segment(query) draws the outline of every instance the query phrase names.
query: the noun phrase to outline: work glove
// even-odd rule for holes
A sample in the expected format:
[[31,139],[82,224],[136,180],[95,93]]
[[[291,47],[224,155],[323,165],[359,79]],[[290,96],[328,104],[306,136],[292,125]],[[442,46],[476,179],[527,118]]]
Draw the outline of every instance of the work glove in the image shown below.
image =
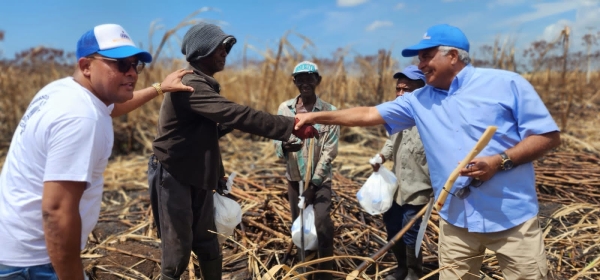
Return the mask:
[[[319,134],[318,132],[313,126],[309,125],[304,125],[297,130],[293,130],[292,134],[303,140],[309,138],[318,138]],[[296,126],[295,125],[298,121],[298,119],[295,119],[294,127]]]
[[371,165],[374,172],[378,172],[379,169],[382,163],[383,164],[385,161],[385,157],[381,154],[376,154],[374,157],[369,160],[369,162]]

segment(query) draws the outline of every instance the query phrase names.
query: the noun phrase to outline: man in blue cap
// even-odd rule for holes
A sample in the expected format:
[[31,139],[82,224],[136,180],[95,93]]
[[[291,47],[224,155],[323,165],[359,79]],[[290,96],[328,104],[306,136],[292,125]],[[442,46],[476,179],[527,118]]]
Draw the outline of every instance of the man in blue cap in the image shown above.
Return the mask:
[[191,90],[181,84],[180,79],[189,71],[179,70],[169,75],[162,83],[134,92],[139,72],[153,59],[149,53],[137,48],[125,30],[117,24],[102,24],[85,33],[78,41],[76,69],[73,75],[50,83],[38,92],[30,103],[13,136],[8,154],[0,176],[0,239],[4,244],[0,252],[0,279],[84,279],[83,266],[79,255],[98,219],[102,200],[103,176],[113,145],[112,117],[124,114],[167,91]]
[[533,161],[560,144],[560,131],[538,94],[528,81],[516,73],[501,70],[475,68],[470,64],[468,40],[461,30],[453,26],[442,24],[429,28],[419,43],[402,51],[403,57],[418,56],[420,69],[425,75],[427,85],[421,89],[375,107],[360,107],[332,112],[322,112],[297,115],[297,126],[315,123],[360,126],[384,124],[390,135],[416,125],[422,138],[429,166],[432,185],[436,197],[440,195],[445,182],[455,167],[468,153],[488,126],[497,126],[497,131],[489,143],[468,166],[462,169],[451,190],[451,194],[440,212],[439,261],[441,268],[440,279],[477,279],[486,248],[495,252],[505,279],[545,279],[548,271],[542,235],[537,216],[538,208]]
[[[419,211],[429,200],[432,193],[432,188],[423,145],[416,127],[412,127],[391,135],[380,152],[376,157],[380,157],[382,163],[388,160],[393,160],[393,171],[397,178],[398,189],[396,193],[395,200],[390,209],[382,215],[386,228],[388,241],[392,239]],[[419,219],[391,249],[398,263],[398,267],[393,274],[388,276],[385,280],[418,280],[422,275],[422,253],[415,257],[415,252],[416,240],[420,225]],[[425,86],[425,76],[415,65],[411,65],[393,75],[396,80],[396,98]],[[381,164],[374,164],[372,169],[377,172]]]

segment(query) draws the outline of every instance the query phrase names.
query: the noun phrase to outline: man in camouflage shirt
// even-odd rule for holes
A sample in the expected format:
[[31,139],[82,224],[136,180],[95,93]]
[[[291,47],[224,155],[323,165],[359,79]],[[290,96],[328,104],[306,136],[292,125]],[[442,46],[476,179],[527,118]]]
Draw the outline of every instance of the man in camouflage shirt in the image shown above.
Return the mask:
[[[335,125],[323,125],[317,124],[313,126],[319,131],[319,139],[315,138],[303,143],[300,139],[290,140],[286,142],[274,141],[277,156],[287,162],[286,175],[288,186],[288,195],[293,221],[299,216],[299,182],[304,180],[307,166],[310,141],[315,141],[312,165],[312,174],[308,189],[304,190],[303,196],[307,205],[313,204],[318,242],[318,258],[333,256],[333,238],[334,232],[333,223],[330,216],[331,208],[331,202],[332,162],[337,155],[338,148],[339,126]],[[294,83],[301,94],[294,98],[284,102],[279,106],[278,113],[280,115],[293,117],[297,114],[312,112],[337,110],[334,106],[325,102],[316,96],[315,90],[321,81],[321,77],[318,72],[317,65],[307,60],[296,65],[292,74]],[[334,261],[327,261],[319,264],[318,270],[332,270]],[[320,273],[315,275],[314,279],[326,280],[332,278],[331,274]]]
[[[423,145],[416,126],[392,135],[386,142],[380,153],[382,160],[391,159],[394,163],[393,171],[397,178],[398,189],[396,193],[395,202],[392,206],[383,216],[389,240],[403,228],[428,201],[432,193],[431,182]],[[419,279],[422,275],[422,253],[415,257],[415,247],[421,244],[415,244],[421,221],[417,221],[404,235],[401,241],[395,244],[392,250],[398,262],[398,267],[393,274],[388,276],[385,280],[410,279]],[[416,66],[412,65],[393,75],[396,80],[396,97],[425,86],[425,76]],[[378,170],[378,164],[372,168]]]

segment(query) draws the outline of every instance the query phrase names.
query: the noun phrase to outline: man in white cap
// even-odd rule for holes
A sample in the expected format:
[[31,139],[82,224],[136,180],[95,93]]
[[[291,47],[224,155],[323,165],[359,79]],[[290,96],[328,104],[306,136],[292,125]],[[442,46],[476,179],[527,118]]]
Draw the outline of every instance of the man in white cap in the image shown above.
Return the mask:
[[191,90],[180,82],[181,77],[188,72],[180,70],[168,76],[163,83],[134,92],[139,72],[152,60],[150,54],[136,47],[127,33],[121,26],[113,24],[103,24],[85,33],[79,40],[77,46],[77,66],[73,76],[54,81],[43,88],[34,97],[15,131],[0,178],[0,240],[4,241],[0,254],[0,279],[85,279],[80,254],[99,216],[103,186],[103,174],[113,146],[113,131],[111,113],[122,115],[136,108],[164,91],[181,90]]
[[560,131],[537,93],[528,81],[516,73],[502,70],[475,68],[470,64],[468,39],[460,29],[446,24],[431,26],[417,45],[404,49],[401,54],[406,57],[418,56],[420,69],[425,75],[427,85],[421,89],[375,107],[360,107],[332,112],[322,112],[297,115],[297,126],[315,123],[361,126],[384,124],[390,134],[413,126],[417,127],[425,148],[434,195],[439,198],[445,182],[458,163],[467,155],[488,126],[496,126],[497,130],[488,145],[461,172],[440,212],[439,263],[444,269],[440,271],[440,279],[479,279],[479,272],[486,249],[494,251],[505,279],[546,279],[548,269],[542,234],[537,215],[538,207],[533,161],[560,144]]
[[[391,135],[377,156],[382,159],[382,163],[388,160],[393,160],[393,171],[397,178],[398,187],[394,202],[389,210],[382,215],[386,228],[388,241],[392,239],[419,211],[428,201],[432,193],[431,182],[423,145],[416,126]],[[422,275],[422,252],[415,256],[415,246],[421,246],[415,243],[420,226],[420,220],[417,220],[413,225],[391,249],[397,261],[398,265],[393,274],[388,276],[385,280],[418,280]],[[411,65],[393,75],[396,80],[396,97],[412,92],[425,86],[425,75],[415,65]],[[377,172],[381,164],[374,164],[372,169]]]
[[[311,166],[311,177],[308,189],[304,190],[305,205],[313,204],[318,243],[318,258],[333,256],[333,247],[334,227],[330,216],[331,204],[332,162],[337,155],[338,148],[339,126],[335,125],[318,125],[314,126],[319,132],[321,138],[307,140],[315,142]],[[322,78],[319,74],[317,65],[308,61],[303,61],[295,66],[292,75],[292,79],[299,92],[299,95],[280,104],[278,111],[279,115],[294,117],[299,114],[310,112],[330,111],[337,110],[334,106],[317,97],[315,90],[320,83]],[[277,157],[287,160],[286,177],[288,184],[288,195],[293,221],[299,216],[299,182],[304,180],[309,159],[309,145],[305,145],[300,139],[296,138],[288,141],[274,141]],[[333,261],[319,262],[318,270],[333,270]],[[332,279],[332,275],[328,273],[317,273],[313,279]]]

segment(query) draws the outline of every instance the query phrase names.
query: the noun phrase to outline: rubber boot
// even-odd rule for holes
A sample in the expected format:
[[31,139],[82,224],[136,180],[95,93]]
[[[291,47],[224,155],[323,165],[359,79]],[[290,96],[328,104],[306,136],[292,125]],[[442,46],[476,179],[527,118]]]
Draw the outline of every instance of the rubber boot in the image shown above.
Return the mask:
[[222,278],[222,265],[223,257],[221,254],[220,256],[212,260],[204,261],[199,261],[201,274],[202,275],[201,279],[204,280],[221,280]]
[[[333,256],[333,247],[330,247],[326,248],[319,248],[318,251],[318,257],[320,258],[329,257]],[[330,261],[326,261],[318,263],[317,269],[320,270],[333,270],[333,260],[328,260]],[[333,279],[333,276],[329,273],[315,273],[313,279],[317,280],[329,280]]]
[[[391,249],[392,252],[396,258],[398,265],[396,269],[392,275],[388,275],[384,280],[404,280],[408,273],[407,264],[407,256],[406,258],[407,247],[403,241],[399,240]],[[414,250],[413,253],[414,255]]]
[[405,279],[408,280],[417,280],[422,277],[423,273],[422,262],[423,260],[422,251],[420,251],[418,256],[415,256],[415,247],[413,246],[406,246],[406,251],[407,263],[408,273]]

